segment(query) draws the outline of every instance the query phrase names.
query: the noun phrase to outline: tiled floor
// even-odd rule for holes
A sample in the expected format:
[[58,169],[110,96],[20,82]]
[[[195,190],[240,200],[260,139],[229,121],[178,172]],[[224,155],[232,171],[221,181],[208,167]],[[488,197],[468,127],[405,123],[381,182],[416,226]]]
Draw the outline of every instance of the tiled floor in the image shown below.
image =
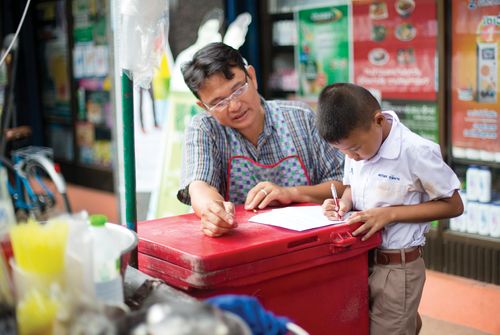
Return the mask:
[[[423,317],[423,326],[420,335],[469,335],[500,334],[500,286],[493,285],[432,271],[427,271],[427,278],[419,311]],[[118,200],[113,194],[71,185],[67,191],[74,210],[86,210],[90,213],[99,213],[107,215],[110,222],[118,222]]]
[[[475,329],[488,334],[500,334],[500,286],[494,285],[433,271],[427,271],[427,278],[419,311],[423,315],[438,320]],[[442,332],[439,334],[482,334],[471,332],[460,333],[452,332]],[[438,334],[430,332],[422,332],[422,334]]]

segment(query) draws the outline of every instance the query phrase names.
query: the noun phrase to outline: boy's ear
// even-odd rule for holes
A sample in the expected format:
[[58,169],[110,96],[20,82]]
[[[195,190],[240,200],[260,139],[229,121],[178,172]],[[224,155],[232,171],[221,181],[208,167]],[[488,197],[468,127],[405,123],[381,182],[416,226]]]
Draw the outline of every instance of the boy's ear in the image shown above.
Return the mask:
[[381,126],[385,119],[385,117],[381,111],[379,109],[374,115],[373,119],[375,123],[376,124],[380,126]]

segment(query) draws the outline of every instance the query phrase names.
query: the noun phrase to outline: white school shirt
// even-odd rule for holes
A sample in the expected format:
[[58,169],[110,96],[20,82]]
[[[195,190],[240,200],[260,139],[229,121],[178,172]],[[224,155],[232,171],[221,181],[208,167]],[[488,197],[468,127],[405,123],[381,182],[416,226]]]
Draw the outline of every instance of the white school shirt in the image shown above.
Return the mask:
[[[346,156],[345,161],[343,184],[351,186],[353,205],[354,210],[365,210],[370,208],[417,204],[431,200],[450,197],[453,195],[454,191],[460,188],[460,183],[456,175],[442,159],[440,148],[437,144],[414,133],[401,123],[394,111],[387,111],[383,114],[392,121],[391,131],[381,146],[377,154],[369,160],[354,161]],[[424,233],[429,230],[429,223],[392,223],[385,226],[382,232],[382,249],[400,249],[423,245],[425,241]]]

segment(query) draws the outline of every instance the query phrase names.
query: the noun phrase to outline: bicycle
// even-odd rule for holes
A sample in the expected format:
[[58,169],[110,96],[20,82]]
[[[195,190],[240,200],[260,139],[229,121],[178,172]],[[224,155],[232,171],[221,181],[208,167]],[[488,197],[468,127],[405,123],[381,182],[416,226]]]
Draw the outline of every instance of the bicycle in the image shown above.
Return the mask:
[[9,179],[7,183],[8,190],[12,198],[14,208],[18,221],[23,221],[29,217],[32,217],[38,220],[46,220],[48,211],[54,207],[56,203],[56,193],[51,190],[44,181],[44,179],[50,180],[54,185],[57,193],[61,194],[64,204],[64,208],[66,212],[71,213],[72,212],[65,181],[62,175],[57,171],[52,159],[52,149],[41,147],[30,146],[25,148],[19,149],[12,152],[12,156],[13,164],[4,157],[0,156],[0,161],[2,165],[6,167],[9,173]]

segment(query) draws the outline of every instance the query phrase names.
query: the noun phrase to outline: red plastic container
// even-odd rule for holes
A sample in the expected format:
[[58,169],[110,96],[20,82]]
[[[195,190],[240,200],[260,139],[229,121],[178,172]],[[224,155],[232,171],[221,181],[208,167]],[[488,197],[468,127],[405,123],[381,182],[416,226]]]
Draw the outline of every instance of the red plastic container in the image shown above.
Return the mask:
[[241,207],[237,207],[236,215],[239,225],[231,234],[216,238],[207,237],[201,231],[199,218],[192,214],[142,222],[138,224],[139,246],[139,269],[149,275],[161,279],[195,297],[203,298],[226,293],[254,295],[269,310],[278,315],[287,316],[311,334],[369,334],[368,297],[368,250],[381,244],[379,234],[364,242],[350,234],[360,224],[331,226],[300,232],[248,222],[255,213],[246,211]]

